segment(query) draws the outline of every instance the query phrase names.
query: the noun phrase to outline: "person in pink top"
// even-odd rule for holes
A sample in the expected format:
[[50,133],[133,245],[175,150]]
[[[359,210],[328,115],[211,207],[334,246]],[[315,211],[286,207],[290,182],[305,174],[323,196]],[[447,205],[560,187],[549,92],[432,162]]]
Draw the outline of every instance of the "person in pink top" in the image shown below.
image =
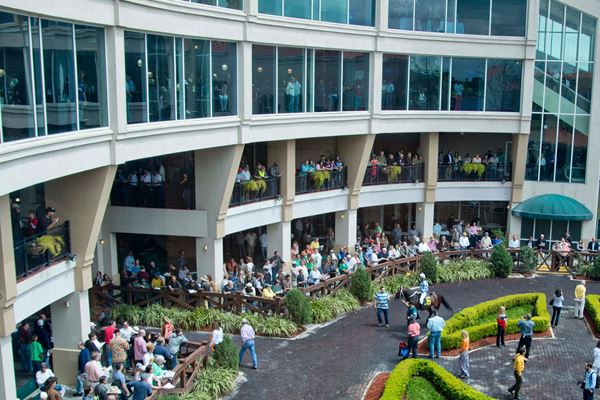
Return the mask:
[[136,363],[143,363],[144,356],[147,351],[145,337],[145,330],[140,330],[134,340],[134,359]]
[[412,357],[417,359],[417,352],[418,342],[420,334],[420,326],[416,319],[412,315],[409,319],[408,330],[408,347],[409,355],[412,350]]
[[92,357],[90,361],[86,363],[84,368],[87,380],[89,382],[94,386],[99,382],[100,377],[105,375],[104,371],[100,362],[101,355],[97,352],[93,352],[91,357]]

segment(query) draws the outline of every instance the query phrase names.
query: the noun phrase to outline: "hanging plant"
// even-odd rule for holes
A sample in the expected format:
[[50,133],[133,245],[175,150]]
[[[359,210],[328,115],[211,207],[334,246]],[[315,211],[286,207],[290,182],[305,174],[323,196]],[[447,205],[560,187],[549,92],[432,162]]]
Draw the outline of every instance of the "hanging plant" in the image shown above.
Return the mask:
[[262,193],[266,190],[267,186],[266,181],[262,179],[258,179],[256,180],[250,180],[243,183],[244,191],[249,192],[258,193]]
[[462,165],[461,170],[463,172],[467,175],[472,174],[477,174],[479,178],[485,173],[485,169],[486,169],[485,165],[480,163],[466,163]]
[[399,166],[391,166],[386,168],[387,172],[387,180],[389,184],[395,183],[400,179],[398,179],[401,173],[401,167]]
[[35,247],[37,254],[41,254],[45,252],[45,251],[49,251],[52,256],[58,256],[62,251],[64,245],[64,241],[62,237],[53,235],[44,235],[36,239],[35,243]]
[[330,172],[328,171],[315,171],[311,173],[311,180],[313,181],[313,185],[315,189],[319,189],[323,187],[326,181],[327,182],[330,178]]

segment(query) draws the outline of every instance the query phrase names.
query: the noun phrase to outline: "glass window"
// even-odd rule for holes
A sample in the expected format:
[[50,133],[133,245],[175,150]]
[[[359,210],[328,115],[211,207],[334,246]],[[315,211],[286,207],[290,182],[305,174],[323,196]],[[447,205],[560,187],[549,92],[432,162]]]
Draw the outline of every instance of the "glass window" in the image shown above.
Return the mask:
[[37,130],[38,136],[42,136],[46,134],[45,116],[44,107],[44,93],[43,76],[42,55],[40,25],[40,18],[30,17],[30,26],[32,41],[33,65],[34,73],[35,91],[36,115],[38,129]]
[[556,116],[548,114],[543,115],[542,140],[541,157],[539,162],[540,166],[540,181],[553,181],[554,179],[555,156],[557,132],[557,120]]
[[236,96],[237,92],[236,83],[236,43],[227,42],[213,41],[212,44],[213,101],[213,116],[232,115],[236,115],[237,111],[236,106],[237,100]]
[[442,71],[441,90],[442,92],[440,102],[440,110],[447,111],[449,110],[451,99],[450,92],[451,84],[450,67],[452,62],[452,58],[448,57],[442,57]]
[[314,56],[314,50],[308,48],[306,52],[307,56],[307,81],[305,86],[306,100],[306,111],[310,112],[314,111],[313,104],[313,89],[314,81],[313,83],[314,71],[314,62],[313,64]]
[[79,110],[79,128],[83,129],[99,127],[108,125],[107,104],[106,96],[105,41],[103,29],[89,26],[75,25],[75,32],[77,55],[78,90]]
[[349,24],[357,25],[370,26],[374,26],[375,12],[375,8],[376,0],[349,0]]
[[48,134],[67,132],[77,130],[76,93],[75,66],[73,43],[73,25],[68,23],[46,20],[42,20],[42,31],[44,67],[44,72],[47,125]]
[[546,52],[548,55],[548,59],[560,60],[562,52],[562,44],[564,21],[564,6],[556,1],[552,1],[551,4],[549,18],[547,22],[546,47]]
[[29,29],[27,17],[0,12],[0,36],[6,39],[0,42],[0,65],[3,71],[0,75],[0,97],[2,138],[1,142],[7,142],[36,136],[34,117],[32,83],[29,55]]
[[344,52],[343,55],[343,104],[342,111],[353,111],[368,110],[369,90],[369,53]]
[[537,219],[536,221],[535,219],[535,238],[539,238],[540,234],[543,234],[546,240],[549,240],[551,237],[550,232],[551,234],[551,222],[553,221],[547,220],[541,220]]
[[210,41],[206,40],[185,39],[184,43],[185,73],[185,118],[190,119],[210,117],[210,105],[211,101],[210,84],[211,80],[210,73]]
[[408,56],[395,54],[383,54],[383,70],[382,93],[382,110],[406,110],[407,96],[408,68]]
[[570,234],[571,234],[572,241],[578,242],[581,238],[581,234],[582,222],[580,221],[569,221],[569,226],[568,224]]
[[594,56],[596,21],[593,17],[588,16],[587,14],[583,14],[582,16],[581,33],[579,39],[579,44],[578,61],[594,61]]
[[567,230],[568,222],[569,221],[563,221],[555,220],[553,221],[552,222],[552,236],[550,239],[553,241],[559,241],[564,237]]
[[447,0],[446,26],[446,32],[449,33],[456,33],[455,30],[455,18],[456,4],[456,0]]
[[147,35],[147,56],[148,70],[147,74],[148,86],[149,121],[163,121],[175,119],[174,76],[174,59],[173,38],[169,37],[154,35]]
[[341,62],[341,54],[339,51],[325,50],[315,50],[315,81],[314,108],[315,112],[340,111],[340,91],[341,69],[340,60]]
[[446,0],[420,0],[416,2],[415,15],[415,31],[438,32],[445,32],[446,6]]
[[278,50],[278,81],[279,103],[279,112],[283,113],[304,112],[305,64],[305,50],[301,48],[290,48],[280,47]]
[[593,74],[593,64],[589,63],[578,63],[578,69],[577,96],[577,114],[589,113],[591,109],[592,82]]
[[413,22],[414,0],[389,0],[388,19],[388,27],[392,29],[413,30]]
[[127,116],[127,120],[129,124],[147,122],[147,95],[146,76],[145,35],[141,33],[129,32],[125,32],[124,36],[125,58],[126,84]]
[[527,0],[502,0],[500,1],[494,1],[492,5],[491,35],[506,36],[525,36],[525,32],[527,11]]
[[532,111],[535,112],[542,112],[543,100],[544,88],[546,72],[546,63],[543,61],[536,61],[534,71],[534,78],[535,80],[534,85]]
[[585,183],[588,141],[590,116],[578,116],[575,117],[575,126],[573,140],[573,152],[572,161],[571,182],[578,183]]
[[536,59],[545,59],[546,49],[546,34],[549,8],[548,4],[548,0],[541,0],[538,21],[538,33],[536,55]]
[[565,29],[564,44],[562,60],[567,61],[573,61],[577,60],[578,41],[580,20],[580,16],[581,14],[577,11],[567,6],[566,11]]
[[275,98],[275,47],[267,46],[254,45],[252,50],[253,72],[253,80],[252,84],[253,92],[253,114],[270,114],[275,113],[275,109],[274,104]]
[[490,0],[457,0],[457,7],[456,16],[457,20],[456,33],[463,34],[488,35],[489,31]]
[[287,0],[289,1],[284,2],[285,7],[284,14],[286,17],[290,17],[307,19],[311,19],[311,0],[295,0],[291,1]]
[[348,5],[347,0],[320,0],[320,20],[323,21],[339,23],[348,23]]
[[527,154],[526,169],[525,178],[528,180],[538,180],[538,174],[540,163],[539,164],[540,141],[542,125],[542,114],[533,113],[532,117]]
[[546,82],[544,94],[544,107],[545,111],[558,114],[560,101],[560,90],[562,70],[562,64],[559,62],[547,62],[546,67]]
[[558,121],[558,137],[556,159],[556,182],[569,182],[571,171],[570,164],[571,166],[571,152],[573,133],[573,125],[574,115],[561,115]]
[[534,237],[533,224],[534,220],[526,218],[522,218],[521,223],[521,243],[522,245],[526,245],[527,244],[523,241],[530,237]]
[[577,69],[575,65],[567,62],[563,62],[563,69],[561,79],[561,92],[560,113],[570,113],[570,114],[574,113],[575,105]]
[[282,0],[259,0],[258,9],[259,13],[275,15],[280,16],[282,15]]
[[441,57],[431,56],[410,56],[410,90],[409,109],[414,110],[439,110],[441,62]]
[[456,58],[452,58],[451,104],[451,110],[460,111],[483,111],[485,71],[485,60],[478,59]]
[[185,118],[185,103],[184,105],[185,97],[185,83],[183,73],[184,73],[183,46],[183,38],[175,38],[175,52],[176,82],[175,86],[176,96],[176,106],[177,114],[176,118],[180,120]]
[[243,0],[218,0],[218,6],[232,9],[241,10],[243,9]]
[[[516,112],[520,111],[520,102],[522,71],[522,62],[518,60],[506,60],[488,59],[487,64],[486,105],[486,111],[493,111]],[[539,75],[536,68],[536,76]]]

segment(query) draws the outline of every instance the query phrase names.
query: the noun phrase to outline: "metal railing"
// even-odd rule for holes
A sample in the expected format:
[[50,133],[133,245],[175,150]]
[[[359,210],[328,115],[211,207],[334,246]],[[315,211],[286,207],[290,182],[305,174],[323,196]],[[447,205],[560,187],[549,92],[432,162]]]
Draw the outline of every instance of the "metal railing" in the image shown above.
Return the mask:
[[419,181],[423,182],[424,164],[420,164],[418,165],[411,165],[399,166],[400,170],[399,171],[393,167],[369,166],[366,169],[363,181],[363,186],[390,184],[405,183],[413,183]]
[[501,163],[475,164],[484,166],[485,169],[481,175],[475,171],[467,172],[464,170],[465,163],[459,162],[460,163],[446,164],[438,164],[438,182],[463,181],[477,181],[500,182],[512,181],[512,163]]
[[[67,258],[71,251],[69,221],[68,220],[61,225],[44,232],[31,236],[14,243],[15,264],[17,279],[22,278],[36,271],[45,266],[51,265]],[[40,245],[39,240],[45,236],[52,236],[61,238],[63,243],[58,250],[57,254],[52,254],[51,250],[44,250]]]
[[313,193],[311,192],[325,191],[343,188],[347,186],[347,168],[340,169],[342,170],[329,171],[329,179],[325,180],[322,186],[318,186],[314,178],[316,173],[300,174],[296,175],[296,194]]
[[247,183],[252,181],[247,181],[235,182],[230,202],[230,207],[253,203],[276,198],[280,195],[280,177],[270,177],[265,179],[259,179],[267,184],[264,189],[256,191],[252,190],[248,187]]

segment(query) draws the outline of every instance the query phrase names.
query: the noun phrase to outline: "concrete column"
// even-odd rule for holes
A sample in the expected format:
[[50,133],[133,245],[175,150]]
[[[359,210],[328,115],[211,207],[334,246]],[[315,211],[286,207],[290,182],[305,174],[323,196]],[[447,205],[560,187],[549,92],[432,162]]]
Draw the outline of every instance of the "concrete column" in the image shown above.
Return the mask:
[[357,221],[357,209],[349,209],[344,211],[336,212],[335,217],[335,247],[338,248],[342,246],[346,247],[351,251],[353,251],[356,243]]
[[249,16],[258,16],[258,0],[244,0],[244,9]]
[[121,266],[122,260],[118,260],[116,233],[111,232],[103,227],[97,242],[96,257],[94,264],[98,267],[92,272],[100,271],[108,274],[112,277],[118,276]]
[[281,256],[285,262],[291,260],[291,243],[292,239],[291,230],[291,221],[283,221],[283,222],[267,225],[267,230],[268,242],[267,253],[269,257],[273,255],[274,251],[278,251],[280,256]]
[[0,399],[4,399],[8,400],[17,399],[16,383],[14,367],[13,355],[11,337],[9,336],[2,336],[0,339]]
[[223,239],[221,238],[216,239],[206,238],[196,238],[196,259],[198,276],[211,274],[215,282],[219,283],[222,281],[224,272]]
[[[14,304],[16,297],[16,274],[14,254],[14,249],[12,233],[10,202],[9,195],[0,196],[0,237],[0,333],[0,337],[9,337],[15,328]],[[5,384],[14,382],[14,371],[12,381],[4,381]],[[2,367],[0,365],[0,372]],[[2,394],[1,388],[0,395]]]
[[523,200],[523,188],[527,157],[527,152],[529,136],[528,134],[512,134],[512,181],[513,185],[511,201],[517,204]]
[[59,381],[69,385],[74,385],[77,372],[77,361],[79,352],[76,347],[79,341],[87,337],[90,331],[90,317],[88,291],[75,292],[51,304],[51,310],[54,344],[53,355],[54,371]]
[[415,220],[417,230],[422,234],[424,240],[428,240],[428,238],[432,236],[433,232],[432,232],[434,221],[434,203],[418,203],[416,209],[416,222]]
[[125,50],[124,47],[124,29],[119,27],[105,27],[106,34],[107,64],[108,76],[112,77],[107,82],[108,103],[110,119],[109,124],[115,135],[121,133],[126,133],[127,127],[126,98]]
[[359,200],[359,196],[368,162],[369,154],[371,153],[373,145],[375,139],[375,135],[362,135],[358,136],[347,136],[338,138],[337,147],[339,155],[347,167],[347,184],[349,191],[349,199],[348,209],[358,209]]
[[108,201],[114,178],[116,166],[107,166],[69,176],[45,183],[46,205],[56,208],[61,221],[70,221],[71,252],[77,256],[75,285],[78,291],[85,291],[92,287],[92,280],[91,267],[102,222]]
[[375,52],[371,58],[371,71],[373,71],[371,75],[372,79],[371,80],[372,93],[370,101],[370,109],[372,114],[377,115],[381,113],[382,109],[382,87],[383,65],[383,53],[379,52]]
[[388,25],[389,1],[380,1],[376,3],[375,18],[375,26],[378,31],[383,31],[388,29]]
[[513,204],[515,205],[511,205],[510,209],[508,210],[507,225],[507,234],[509,239],[509,241],[513,234],[522,239],[520,236],[521,234],[521,225],[522,221],[520,217],[516,217],[511,214],[512,207],[517,204]]
[[275,162],[278,162],[281,174],[280,181],[280,194],[283,200],[282,215],[282,221],[291,221],[293,217],[293,206],[295,195],[296,149],[295,151],[296,140],[288,140],[286,141],[273,141],[268,143],[268,161],[269,167]]
[[421,151],[424,163],[424,181],[426,185],[425,194],[425,201],[429,203],[435,202],[435,191],[437,186],[438,170],[439,135],[438,132],[420,133],[420,151]]
[[238,65],[238,100],[239,114],[244,122],[245,123],[250,121],[252,117],[253,94],[252,91],[252,43],[248,42],[238,43],[238,60],[241,60]]

